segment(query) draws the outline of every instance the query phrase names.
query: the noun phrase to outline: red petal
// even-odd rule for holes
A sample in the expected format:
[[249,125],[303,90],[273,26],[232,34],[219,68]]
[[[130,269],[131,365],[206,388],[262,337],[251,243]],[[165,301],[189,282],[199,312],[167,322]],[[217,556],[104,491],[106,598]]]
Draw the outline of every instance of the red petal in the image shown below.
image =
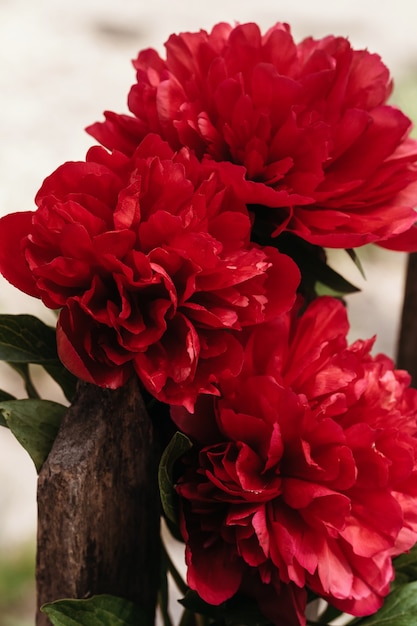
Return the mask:
[[417,251],[417,227],[413,225],[410,229],[400,234],[378,242],[378,246],[394,251],[413,252]]
[[191,588],[197,591],[201,598],[210,604],[218,605],[230,598],[237,592],[241,584],[243,569],[242,562],[228,545],[217,541],[215,545],[211,545],[209,549],[204,549],[202,545],[200,549],[188,553],[189,559],[188,565],[187,582]]
[[79,313],[76,307],[71,310],[66,306],[61,312],[57,325],[57,345],[59,357],[66,368],[81,380],[111,389],[117,389],[126,383],[132,371],[130,362],[123,366],[101,363],[96,359],[90,357],[85,348],[85,335],[90,334],[86,325],[91,322],[87,316]]
[[31,229],[33,212],[21,212],[9,214],[0,219],[0,271],[7,280],[13,285],[25,293],[39,298],[40,294],[33,276],[26,262],[23,251],[23,244],[24,240],[29,234]]

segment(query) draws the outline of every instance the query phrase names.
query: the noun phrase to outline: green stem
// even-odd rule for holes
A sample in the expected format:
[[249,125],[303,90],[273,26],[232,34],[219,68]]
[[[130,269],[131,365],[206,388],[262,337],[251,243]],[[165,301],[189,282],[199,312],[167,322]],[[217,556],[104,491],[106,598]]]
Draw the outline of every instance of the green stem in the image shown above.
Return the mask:
[[166,558],[164,554],[161,554],[161,575],[160,586],[158,594],[158,602],[160,609],[164,626],[173,626],[172,623],[171,617],[169,613],[169,596],[167,574],[167,562]]
[[167,564],[167,568],[173,579],[179,591],[184,595],[188,592],[189,588],[178,571],[170,557],[167,551],[163,542],[162,543],[162,547],[163,555],[165,559]]
[[40,396],[35,387],[31,379],[28,363],[19,363],[9,362],[9,366],[13,369],[18,373],[19,373],[22,378],[24,382],[26,392],[29,398],[34,399],[40,399]]
[[158,596],[158,602],[161,612],[163,622],[164,626],[173,626],[173,625],[170,614],[169,613],[167,604],[163,598],[161,593],[159,593]]

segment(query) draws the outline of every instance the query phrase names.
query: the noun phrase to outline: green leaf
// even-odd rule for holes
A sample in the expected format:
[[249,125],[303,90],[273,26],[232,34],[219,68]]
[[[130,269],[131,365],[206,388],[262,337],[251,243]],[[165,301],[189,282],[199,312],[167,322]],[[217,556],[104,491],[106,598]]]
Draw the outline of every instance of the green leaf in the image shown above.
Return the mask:
[[145,612],[129,601],[124,599],[108,595],[97,595],[85,600],[77,600],[65,599],[46,604],[41,607],[41,611],[47,615],[54,626],[150,626],[150,621]]
[[265,617],[260,611],[254,600],[240,594],[236,594],[233,598],[219,605],[215,606],[207,603],[199,597],[195,591],[190,590],[183,599],[179,601],[186,609],[194,613],[204,615],[228,626],[240,626],[243,624],[246,626],[262,626],[270,623],[270,620]]
[[25,399],[21,400],[8,400],[0,402],[0,413],[3,419],[16,438],[30,455],[36,467],[39,472],[51,449],[59,429],[62,418],[67,409],[65,406],[51,401],[35,399]]
[[48,373],[61,387],[67,399],[71,400],[74,396],[77,379],[65,368],[59,359],[56,346],[56,330],[35,317],[30,315],[0,315],[0,359],[7,362],[20,373],[24,380],[29,397],[36,397],[36,392],[30,379],[27,367],[30,363],[42,365]]
[[336,608],[331,605],[332,604],[327,604],[327,605],[319,617],[319,621],[318,623],[327,625],[330,622],[334,620],[342,615],[343,611]]
[[174,489],[173,471],[175,462],[186,452],[192,447],[192,443],[188,437],[180,432],[176,432],[162,455],[160,463],[158,477],[161,501],[163,509],[168,519],[175,524],[177,523],[177,495]]
[[172,626],[172,621],[169,610],[169,592],[167,571],[168,569],[168,565],[165,552],[162,552],[161,557],[160,580],[158,595],[158,603],[162,618],[163,624],[165,626]]
[[281,233],[279,237],[271,237],[271,225],[268,211],[264,212],[261,207],[255,206],[256,218],[252,230],[252,240],[263,246],[274,246],[281,252],[291,257],[297,265],[301,273],[300,291],[309,299],[316,296],[315,286],[317,283],[327,288],[326,294],[342,296],[360,291],[360,289],[345,279],[328,265],[325,250],[320,246],[311,244],[289,232]]
[[161,553],[162,569],[165,571],[170,573],[174,582],[181,594],[185,595],[188,592],[189,588],[185,581],[183,579],[181,574],[177,569],[168,552],[164,544],[163,539],[161,542]]
[[212,605],[205,602],[198,594],[198,593],[190,589],[184,597],[178,601],[182,605],[188,610],[195,613],[208,616],[212,618],[217,618],[222,615],[222,611],[225,607],[226,603],[219,605]]
[[359,257],[354,249],[345,249],[347,253],[354,263],[359,271],[362,277],[366,280],[366,276],[361,262]]
[[28,315],[0,315],[0,359],[7,362],[34,363],[43,363],[49,361],[53,362],[57,360],[55,329],[48,326],[34,316]]
[[[0,390],[0,402],[8,400],[13,400],[16,398],[7,392]],[[0,413],[0,426],[2,426],[8,428],[7,423],[1,412]]]
[[386,599],[384,604],[378,612],[371,616],[360,621],[360,626],[417,626],[417,582],[412,582],[394,589]]
[[320,297],[321,296],[330,296],[336,298],[343,299],[347,293],[341,290],[333,289],[319,281],[314,284],[314,289],[316,296]]
[[417,581],[417,543],[410,551],[394,559],[393,564],[395,569],[396,575],[394,583],[395,587],[399,584],[404,584],[404,582],[410,582]]
[[7,392],[3,390],[0,390],[0,402],[2,402],[8,400],[15,400],[16,398],[14,396]]
[[316,262],[315,273],[316,280],[315,285],[319,284],[325,286],[331,294],[336,293],[341,295],[345,295],[361,291],[360,289],[349,282],[345,279],[329,266],[327,264]]

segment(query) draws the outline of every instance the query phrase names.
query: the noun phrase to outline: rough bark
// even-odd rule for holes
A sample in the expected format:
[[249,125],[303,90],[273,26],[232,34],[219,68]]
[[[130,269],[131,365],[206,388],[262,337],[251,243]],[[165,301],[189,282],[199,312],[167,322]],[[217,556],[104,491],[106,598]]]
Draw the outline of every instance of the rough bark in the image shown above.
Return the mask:
[[408,262],[402,314],[399,340],[397,356],[397,367],[408,370],[412,378],[412,384],[415,388],[417,384],[417,253],[413,253],[409,255]]
[[[129,599],[153,612],[155,604],[159,573],[159,507],[157,483],[157,445],[151,422],[146,412],[137,383],[134,379],[124,387],[115,391],[101,389],[95,386],[80,383],[76,398],[67,412],[52,450],[39,475],[38,492],[38,526],[37,581],[38,607],[44,603],[63,598],[84,598],[96,594],[107,593]],[[50,621],[38,609],[36,626],[50,626]]]

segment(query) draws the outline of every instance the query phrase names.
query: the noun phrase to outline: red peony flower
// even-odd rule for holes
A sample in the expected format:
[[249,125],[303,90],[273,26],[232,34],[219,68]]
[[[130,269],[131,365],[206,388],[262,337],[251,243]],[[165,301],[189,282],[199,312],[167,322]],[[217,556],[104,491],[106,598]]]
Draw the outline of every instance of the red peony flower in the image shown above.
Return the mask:
[[[196,452],[190,457],[177,486],[182,505],[182,531],[185,538],[189,585],[209,603],[218,604],[242,589],[256,596],[260,588],[276,594],[276,607],[287,584],[300,591],[307,587],[343,611],[357,615],[371,614],[379,608],[393,578],[392,557],[409,549],[417,539],[417,391],[409,387],[409,374],[394,369],[393,363],[386,356],[369,356],[373,341],[359,341],[348,347],[346,340],[348,324],[344,306],[333,298],[321,298],[313,302],[300,318],[295,311],[250,332],[245,348],[245,366],[239,375],[221,383],[221,397],[198,400],[193,417],[182,408],[171,408],[174,421],[197,441]],[[282,623],[278,614],[270,618],[277,624]],[[258,579],[258,588],[246,582]]]
[[251,207],[258,219],[255,225],[255,236],[262,237],[265,227],[275,235],[287,229],[315,245],[352,248],[374,241],[395,249],[417,250],[414,208],[417,204],[417,143],[409,138],[411,122],[400,110],[386,104],[392,88],[389,72],[378,56],[365,50],[353,50],[347,39],[330,36],[320,40],[309,38],[296,45],[286,24],[278,24],[262,35],[257,25],[248,23],[234,27],[220,23],[209,33],[203,31],[170,36],[166,44],[166,61],[151,49],[142,51],[134,63],[138,82],[131,88],[128,103],[133,116],[105,112],[106,122],[93,124],[88,131],[105,146],[131,154],[147,132],[157,132],[176,150],[187,145],[201,159],[206,159]]
[[114,388],[121,386],[135,370],[146,388],[160,400],[183,404],[191,410],[197,393],[217,393],[217,380],[224,372],[239,373],[243,350],[232,332],[262,322],[291,307],[299,280],[299,271],[292,260],[271,247],[260,247],[249,242],[250,220],[245,205],[220,183],[216,174],[205,169],[186,148],[176,153],[158,137],[149,135],[130,158],[116,151],[110,154],[102,148],[91,149],[85,162],[65,163],[46,179],[36,197],[38,208],[35,212],[11,214],[0,220],[0,269],[7,279],[22,290],[41,299],[47,307],[61,309],[57,330],[58,350],[63,363],[79,378],[103,386]]

